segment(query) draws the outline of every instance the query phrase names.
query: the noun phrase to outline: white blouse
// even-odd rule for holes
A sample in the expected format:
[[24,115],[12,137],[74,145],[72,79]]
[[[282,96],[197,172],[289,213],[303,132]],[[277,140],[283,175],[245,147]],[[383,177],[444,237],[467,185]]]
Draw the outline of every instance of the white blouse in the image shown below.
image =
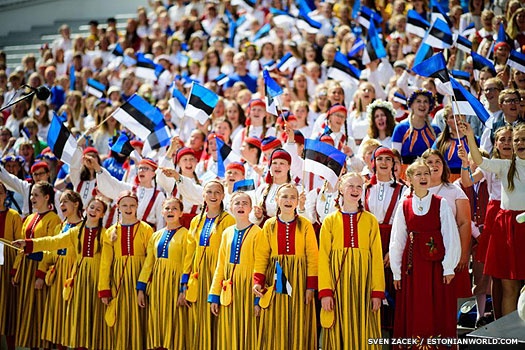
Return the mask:
[[[443,270],[443,275],[454,275],[454,271],[460,259],[461,253],[461,247],[459,233],[457,225],[451,209],[445,198],[442,198],[440,204],[440,213],[441,231],[445,248],[445,255],[442,262]],[[401,274],[402,258],[408,236],[406,220],[402,205],[398,205],[394,218],[389,249],[390,261],[391,269],[394,276],[394,280],[401,280]],[[420,216],[427,214],[430,208],[432,195],[429,192],[426,196],[420,199],[414,195],[412,202],[412,209],[415,215]]]
[[457,208],[456,204],[456,200],[461,199],[469,200],[468,198],[462,189],[456,184],[446,184],[442,183],[441,185],[430,187],[428,191],[432,194],[435,194],[447,200],[450,207],[453,213],[454,217],[456,217]]
[[501,159],[490,159],[484,158],[480,168],[484,170],[496,174],[501,180],[501,208],[507,210],[514,210],[521,211],[525,210],[525,159],[516,158],[516,174],[514,177],[514,189],[511,193],[508,189],[509,184],[507,177],[511,164],[511,160]]
[[[379,223],[383,223],[383,221],[388,210],[395,188],[391,186],[393,183],[393,179],[392,181],[386,182],[378,181],[376,185],[372,185],[368,191],[369,192],[368,199],[368,203],[369,211],[375,216]],[[394,210],[390,219],[387,224],[392,224],[394,218],[394,214],[400,202],[404,198],[401,196],[406,186],[402,185]],[[365,191],[363,191],[362,200],[364,205],[365,201]]]
[[312,224],[317,222],[322,223],[326,217],[328,215],[337,210],[336,206],[335,206],[338,195],[338,191],[333,192],[329,192],[327,188],[323,193],[323,188],[318,194],[318,189],[314,188],[313,190],[309,192],[306,196],[305,211],[304,215]]
[[497,176],[496,174],[489,172],[480,169],[484,176],[487,182],[487,187],[489,194],[489,200],[497,200],[501,201],[501,181]]

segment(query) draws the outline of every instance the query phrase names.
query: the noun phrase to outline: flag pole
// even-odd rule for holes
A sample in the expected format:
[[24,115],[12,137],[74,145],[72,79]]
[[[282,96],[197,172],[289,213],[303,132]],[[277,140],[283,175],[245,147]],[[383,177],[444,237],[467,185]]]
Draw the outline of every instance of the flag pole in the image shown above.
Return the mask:
[[12,244],[12,242],[6,239],[2,238],[0,238],[0,242],[9,247],[14,249],[18,251],[22,251],[22,249],[17,247]]
[[[460,144],[461,140],[459,131],[457,123],[456,114],[453,110],[453,115],[455,127],[457,135],[459,142],[458,144]],[[456,109],[459,113],[459,109],[455,95],[451,95],[452,98],[454,103],[455,103]]]

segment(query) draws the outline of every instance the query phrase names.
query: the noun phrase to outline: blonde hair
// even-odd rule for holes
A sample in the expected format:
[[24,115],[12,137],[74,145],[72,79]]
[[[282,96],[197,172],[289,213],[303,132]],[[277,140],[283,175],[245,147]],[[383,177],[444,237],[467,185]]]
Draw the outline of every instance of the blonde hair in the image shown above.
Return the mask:
[[[350,178],[359,178],[364,185],[365,181],[362,175],[356,172],[350,172],[345,174],[344,174],[340,179],[337,190],[338,190],[338,196],[336,200],[336,208],[340,210],[341,208],[341,204],[342,190],[344,187],[344,183]],[[363,211],[364,207],[363,207],[361,199],[359,199],[358,204],[358,211]]]

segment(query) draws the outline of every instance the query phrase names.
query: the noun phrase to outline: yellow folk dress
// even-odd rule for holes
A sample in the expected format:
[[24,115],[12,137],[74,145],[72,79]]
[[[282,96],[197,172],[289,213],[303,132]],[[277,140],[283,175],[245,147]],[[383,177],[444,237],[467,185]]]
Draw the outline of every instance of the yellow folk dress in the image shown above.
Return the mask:
[[314,300],[306,306],[305,301],[305,294],[307,289],[317,289],[318,259],[318,248],[314,230],[311,223],[305,218],[297,215],[293,221],[286,223],[275,217],[267,220],[261,233],[258,237],[256,244],[254,274],[254,283],[275,289],[275,282],[276,266],[278,261],[284,275],[291,286],[291,296],[286,293],[280,293],[276,290],[268,308],[261,310],[261,317],[258,334],[258,349],[317,349],[317,332]]
[[[68,253],[73,255],[73,266],[65,278],[74,277],[71,299],[66,303],[66,313],[61,344],[73,348],[82,348],[108,350],[112,348],[112,339],[111,332],[104,320],[105,307],[97,295],[101,254],[102,250],[102,237],[106,234],[103,227],[99,233],[97,228],[89,228],[78,225],[55,236],[41,238],[32,240],[26,247],[26,251],[52,251],[60,249],[67,249]],[[59,295],[62,300],[62,288]]]
[[[15,331],[14,325],[15,321],[15,298],[16,296],[14,288],[11,283],[11,278],[10,274],[16,255],[16,250],[5,245],[3,248],[4,261],[0,268],[0,335],[13,335]],[[8,209],[5,211],[0,212],[0,238],[12,241],[22,238],[21,235],[22,221],[20,215],[12,209]]]
[[179,290],[179,283],[182,276],[183,266],[186,250],[188,230],[183,227],[176,230],[163,229],[154,233],[148,244],[147,256],[137,284],[137,290],[143,290],[148,296],[147,310],[146,349],[155,349],[159,348],[183,350],[189,348],[189,339],[188,308],[183,306],[178,307],[177,302]]
[[[42,339],[46,340],[54,344],[66,344],[67,338],[65,337],[67,324],[66,319],[67,304],[62,295],[62,289],[67,278],[69,278],[75,261],[75,252],[70,249],[41,249],[46,251],[43,259],[38,266],[38,270],[45,274],[47,273],[49,269],[54,269],[55,273],[55,277],[48,289],[44,312],[44,318],[42,326]],[[60,227],[55,227],[55,234],[59,234],[65,232],[77,224],[63,223]]]
[[[375,347],[367,344],[368,338],[381,338],[380,319],[380,313],[371,311],[371,297],[384,298],[385,287],[381,239],[378,222],[373,214],[365,211],[355,214],[349,214],[337,211],[328,215],[323,222],[320,233],[319,260],[319,297],[334,296],[335,324],[329,329],[323,329],[323,349],[380,349],[380,345]],[[333,290],[339,275],[340,275],[335,294]],[[347,252],[343,262],[345,251]]]
[[[110,297],[117,298],[117,306],[116,323],[113,330],[114,334],[114,349],[143,349],[145,345],[144,331],[146,326],[145,317],[145,310],[138,306],[135,288],[146,256],[147,246],[153,232],[151,226],[142,221],[140,221],[132,225],[124,225],[118,224],[109,228],[103,238],[103,245],[100,268],[99,285],[99,297]],[[116,227],[117,239],[113,243],[110,234]]]
[[[233,225],[225,230],[221,242],[217,267],[213,279],[208,299],[209,303],[216,303],[220,305],[218,319],[217,349],[221,350],[237,349],[244,350],[256,349],[257,331],[256,318],[254,317],[254,301],[256,300],[252,291],[253,281],[254,260],[255,260],[255,241],[261,230],[256,224],[249,227],[239,232]],[[224,280],[232,281],[232,301],[229,306],[220,305],[220,295]]]
[[197,216],[192,219],[188,236],[187,250],[184,265],[184,273],[181,279],[181,283],[187,283],[189,278],[190,273],[198,272],[198,296],[196,302],[190,307],[190,327],[191,349],[200,350],[216,349],[217,325],[216,317],[211,314],[210,307],[207,300],[213,277],[216,268],[220,245],[223,233],[226,228],[235,224],[235,219],[226,212],[222,212],[218,217],[212,218]]
[[[45,274],[37,270],[39,262],[43,260],[43,252],[30,254],[26,256],[20,251],[16,258],[12,273],[18,281],[15,291],[17,295],[16,309],[15,336],[15,343],[17,347],[44,347],[48,346],[47,342],[41,339],[44,311],[48,288],[45,286],[40,290],[34,289],[36,277],[45,278]],[[43,237],[51,235],[55,232],[56,227],[61,225],[61,220],[55,212],[51,211],[42,214],[38,213],[34,213],[28,216],[25,220],[22,227],[22,236],[27,239]]]

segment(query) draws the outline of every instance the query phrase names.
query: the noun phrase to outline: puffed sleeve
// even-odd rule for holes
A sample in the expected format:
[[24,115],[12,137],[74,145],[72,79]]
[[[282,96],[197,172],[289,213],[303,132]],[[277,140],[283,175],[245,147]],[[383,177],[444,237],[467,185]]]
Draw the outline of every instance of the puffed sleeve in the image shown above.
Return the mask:
[[330,215],[325,218],[321,226],[319,242],[319,264],[318,268],[319,272],[319,299],[328,296],[333,296],[333,286],[332,275],[330,272],[330,257],[332,253],[333,235],[332,233],[334,229],[334,215]]
[[396,211],[392,227],[390,243],[389,249],[390,263],[391,268],[395,281],[401,280],[401,274],[402,258],[406,243],[407,239],[407,229],[406,222],[403,209],[403,205],[399,205]]
[[158,238],[158,234],[162,235],[162,231],[157,231],[149,240],[147,248],[147,253],[146,258],[140,273],[136,287],[137,290],[141,290],[145,292],[148,283],[152,274],[156,258],[155,246]]
[[26,239],[26,246],[24,250],[27,255],[34,252],[49,251],[55,251],[61,249],[74,249],[73,239],[74,235],[78,235],[79,227],[74,227],[64,232],[60,233],[61,226],[56,227],[57,234],[53,236],[48,236],[39,238],[31,239]]
[[83,156],[82,151],[78,147],[74,152],[71,162],[70,167],[70,172],[69,172],[72,184],[76,188],[80,182],[80,176],[82,165],[82,160]]
[[302,223],[305,230],[305,243],[307,266],[307,278],[306,285],[307,289],[318,289],[318,264],[319,254],[317,242],[315,232],[311,223],[305,218],[301,218]]
[[488,159],[483,157],[483,161],[482,162],[479,166],[481,169],[489,172],[497,174],[501,178],[507,174],[510,165],[510,161],[509,160],[501,159]]
[[378,220],[372,215],[370,215],[370,221],[371,225],[370,230],[370,252],[372,261],[371,262],[371,297],[385,299],[385,283],[382,248]]
[[440,209],[441,231],[443,237],[443,241],[445,248],[445,256],[442,262],[443,268],[443,275],[454,275],[454,271],[461,257],[461,245],[459,233],[455,218],[449,205],[445,198],[441,198]]
[[[228,245],[229,234],[229,230],[224,232],[222,237],[219,252],[216,269],[214,275],[210,289],[208,299],[208,303],[215,303],[219,304],[220,300],[220,294],[222,285],[222,281],[225,279],[225,275],[224,271],[227,263],[228,255],[226,252]],[[233,276],[230,277],[233,279]]]
[[98,295],[100,298],[112,296],[110,279],[111,273],[111,269],[113,262],[114,254],[114,250],[113,243],[110,236],[113,229],[117,230],[118,229],[116,225],[114,225],[104,233],[103,238],[103,244],[101,256],[99,277],[98,288]]
[[177,182],[177,188],[180,193],[185,200],[194,204],[201,204],[203,196],[203,187],[197,184],[191,179],[181,175],[179,184]]
[[0,180],[5,184],[8,189],[16,192],[20,194],[25,198],[28,198],[29,194],[30,183],[22,180],[15,176],[11,174],[0,164]]
[[96,175],[97,183],[97,187],[100,192],[105,196],[113,200],[117,200],[119,195],[123,191],[130,190],[134,189],[132,185],[120,181],[114,177],[104,168],[102,168],[102,173],[97,173]]
[[316,189],[311,190],[306,196],[305,208],[305,212],[304,215],[310,222],[315,223],[317,220],[316,206],[317,202],[318,194],[318,190]]
[[272,230],[275,225],[275,220],[267,220],[263,227],[262,232],[258,236],[256,242],[254,270],[253,285],[258,284],[264,287],[265,283],[266,276],[266,272],[271,255],[271,242]]
[[[160,169],[159,168],[156,172],[156,179],[158,184],[166,193],[171,194],[174,188],[175,184],[175,179],[164,175]],[[174,169],[173,161],[169,158],[163,157],[159,164],[159,167],[162,167],[170,169]]]

